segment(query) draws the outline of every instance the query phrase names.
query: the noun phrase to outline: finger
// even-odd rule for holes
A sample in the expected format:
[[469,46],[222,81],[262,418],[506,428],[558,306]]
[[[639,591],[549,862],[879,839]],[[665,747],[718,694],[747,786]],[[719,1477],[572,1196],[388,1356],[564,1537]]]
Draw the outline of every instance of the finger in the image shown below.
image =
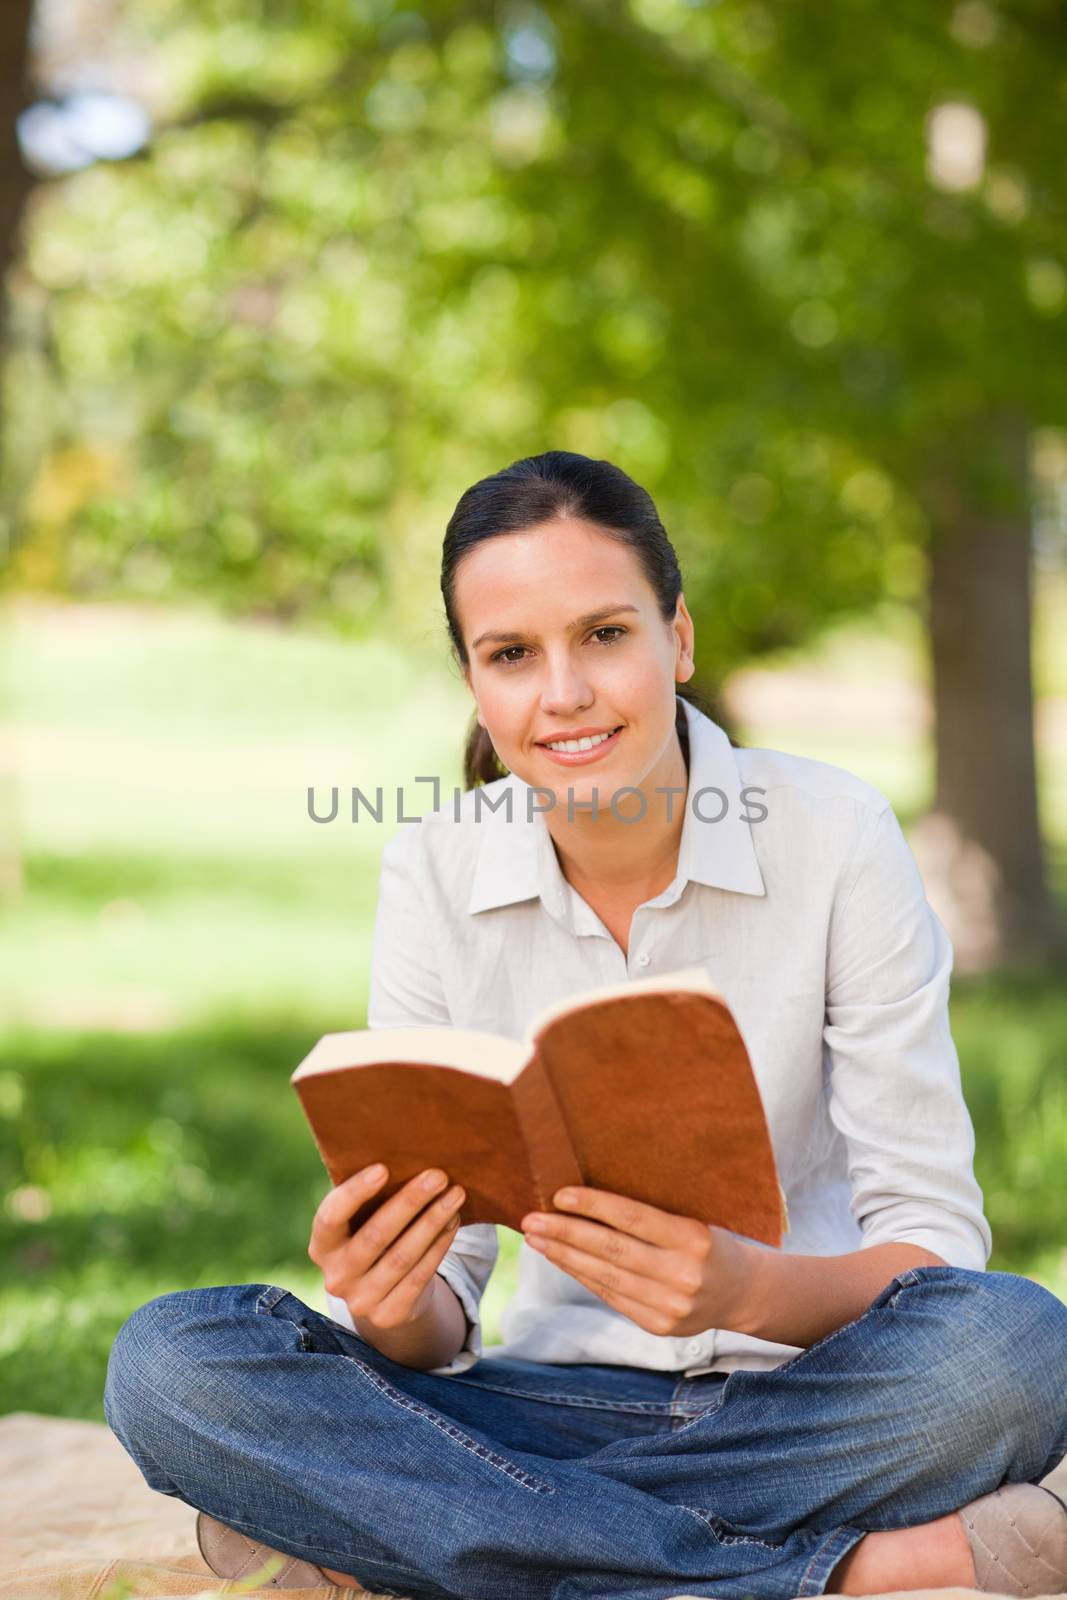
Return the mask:
[[[662,1246],[649,1244],[617,1229],[579,1217],[537,1213],[524,1220],[524,1236],[531,1245],[537,1239],[557,1241],[583,1250],[587,1253],[650,1278],[663,1277],[669,1269],[671,1258]],[[535,1215],[537,1219],[536,1226],[531,1223]]]
[[345,1246],[346,1267],[360,1275],[369,1271],[411,1222],[448,1183],[447,1175],[439,1169],[433,1168],[417,1175],[408,1182],[351,1235]]
[[380,1302],[375,1316],[387,1322],[405,1320],[430,1281],[453,1243],[459,1226],[459,1218],[453,1218],[439,1237],[385,1298]]
[[312,1224],[308,1253],[313,1260],[323,1259],[348,1237],[348,1223],[351,1216],[382,1187],[388,1176],[387,1168],[382,1163],[377,1163],[356,1173],[329,1191],[317,1208]]
[[374,1302],[380,1301],[395,1288],[422,1258],[426,1250],[435,1244],[442,1230],[449,1227],[465,1198],[465,1191],[456,1184],[436,1201],[401,1233],[396,1240],[362,1276],[360,1292],[366,1292]]
[[686,1229],[692,1226],[692,1219],[682,1218],[630,1198],[591,1188],[569,1187],[557,1191],[553,1198],[555,1206],[567,1214],[579,1214],[608,1225],[642,1240],[666,1247],[678,1247]]
[[546,1241],[540,1252],[545,1258],[574,1275],[578,1274],[599,1294],[605,1292],[619,1295],[650,1308],[665,1307],[676,1315],[684,1315],[689,1309],[688,1302],[683,1303],[680,1293],[661,1278],[655,1279],[624,1269],[562,1242]]
[[572,1267],[564,1267],[567,1273],[607,1304],[647,1331],[662,1336],[668,1336],[679,1332],[679,1320],[661,1299],[656,1304],[650,1304],[644,1300],[633,1299],[621,1293],[606,1289],[579,1270]]

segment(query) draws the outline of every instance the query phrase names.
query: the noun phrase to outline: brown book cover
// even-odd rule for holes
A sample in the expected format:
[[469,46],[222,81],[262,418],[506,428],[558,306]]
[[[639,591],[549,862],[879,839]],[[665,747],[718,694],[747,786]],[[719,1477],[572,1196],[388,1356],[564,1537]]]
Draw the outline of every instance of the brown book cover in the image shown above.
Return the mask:
[[387,1163],[390,1181],[351,1223],[353,1230],[418,1171],[437,1165],[466,1190],[461,1223],[501,1223],[517,1230],[529,1210],[552,1210],[552,1194],[566,1182],[607,1190],[777,1246],[789,1224],[764,1109],[744,1039],[725,1000],[697,967],[577,994],[542,1010],[520,1042],[489,1033],[448,1027],[368,1029],[326,1034],[290,1077],[333,1185],[377,1160]]

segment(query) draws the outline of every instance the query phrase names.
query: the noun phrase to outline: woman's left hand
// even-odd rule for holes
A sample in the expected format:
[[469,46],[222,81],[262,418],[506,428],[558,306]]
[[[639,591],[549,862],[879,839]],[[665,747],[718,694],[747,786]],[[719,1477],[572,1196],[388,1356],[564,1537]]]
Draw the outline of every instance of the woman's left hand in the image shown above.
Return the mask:
[[553,1203],[565,1213],[529,1213],[522,1221],[525,1242],[649,1333],[684,1337],[715,1327],[743,1331],[744,1301],[760,1253],[726,1229],[676,1215],[619,1195],[588,1188],[566,1188],[553,1195]]

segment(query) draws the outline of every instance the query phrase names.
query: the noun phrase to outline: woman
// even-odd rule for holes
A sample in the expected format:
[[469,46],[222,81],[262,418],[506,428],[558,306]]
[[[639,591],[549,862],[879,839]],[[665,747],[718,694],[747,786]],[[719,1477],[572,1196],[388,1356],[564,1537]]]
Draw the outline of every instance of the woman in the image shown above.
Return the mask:
[[332,1580],[415,1597],[771,1597],[961,1585],[1015,1594],[1052,1592],[1067,1585],[1067,1507],[1038,1483],[1067,1453],[1067,1307],[1030,1279],[985,1271],[991,1240],[972,1166],[973,1138],[946,1016],[952,952],[885,797],[841,769],[772,751],[738,749],[679,687],[693,675],[694,632],[673,551],[648,495],[612,464],[553,451],[515,464],[465,492],[447,528],[441,581],[452,644],[477,706],[462,802],[399,832],[384,850],[372,969],[370,1026],[449,1024],[519,1035],[538,1008],[575,991],[703,963],[738,1015],[761,1085],[792,1223],[782,1251],[607,1193],[579,1189],[525,1220],[521,1285],[504,1318],[505,1347],[481,1357],[478,1304],[496,1253],[492,1227],[456,1228],[462,1193],[440,1170],[415,1178],[350,1237],[347,1220],[387,1176],[370,1168],[330,1191],[314,1216],[308,1255],[323,1271],[330,1317],[279,1287],[257,1284],[168,1293],[136,1311],[115,1340],[105,1398],[108,1421],[152,1487],[201,1508],[201,1548],[216,1571],[233,1577],[281,1551],[280,1587]]

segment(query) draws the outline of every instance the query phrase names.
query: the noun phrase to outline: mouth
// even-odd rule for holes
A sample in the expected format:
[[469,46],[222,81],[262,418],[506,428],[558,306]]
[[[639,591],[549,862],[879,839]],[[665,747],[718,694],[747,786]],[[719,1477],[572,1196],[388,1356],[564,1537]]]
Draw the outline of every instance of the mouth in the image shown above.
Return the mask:
[[538,742],[538,746],[553,763],[566,766],[581,765],[600,759],[616,745],[623,729],[622,724],[614,728]]

